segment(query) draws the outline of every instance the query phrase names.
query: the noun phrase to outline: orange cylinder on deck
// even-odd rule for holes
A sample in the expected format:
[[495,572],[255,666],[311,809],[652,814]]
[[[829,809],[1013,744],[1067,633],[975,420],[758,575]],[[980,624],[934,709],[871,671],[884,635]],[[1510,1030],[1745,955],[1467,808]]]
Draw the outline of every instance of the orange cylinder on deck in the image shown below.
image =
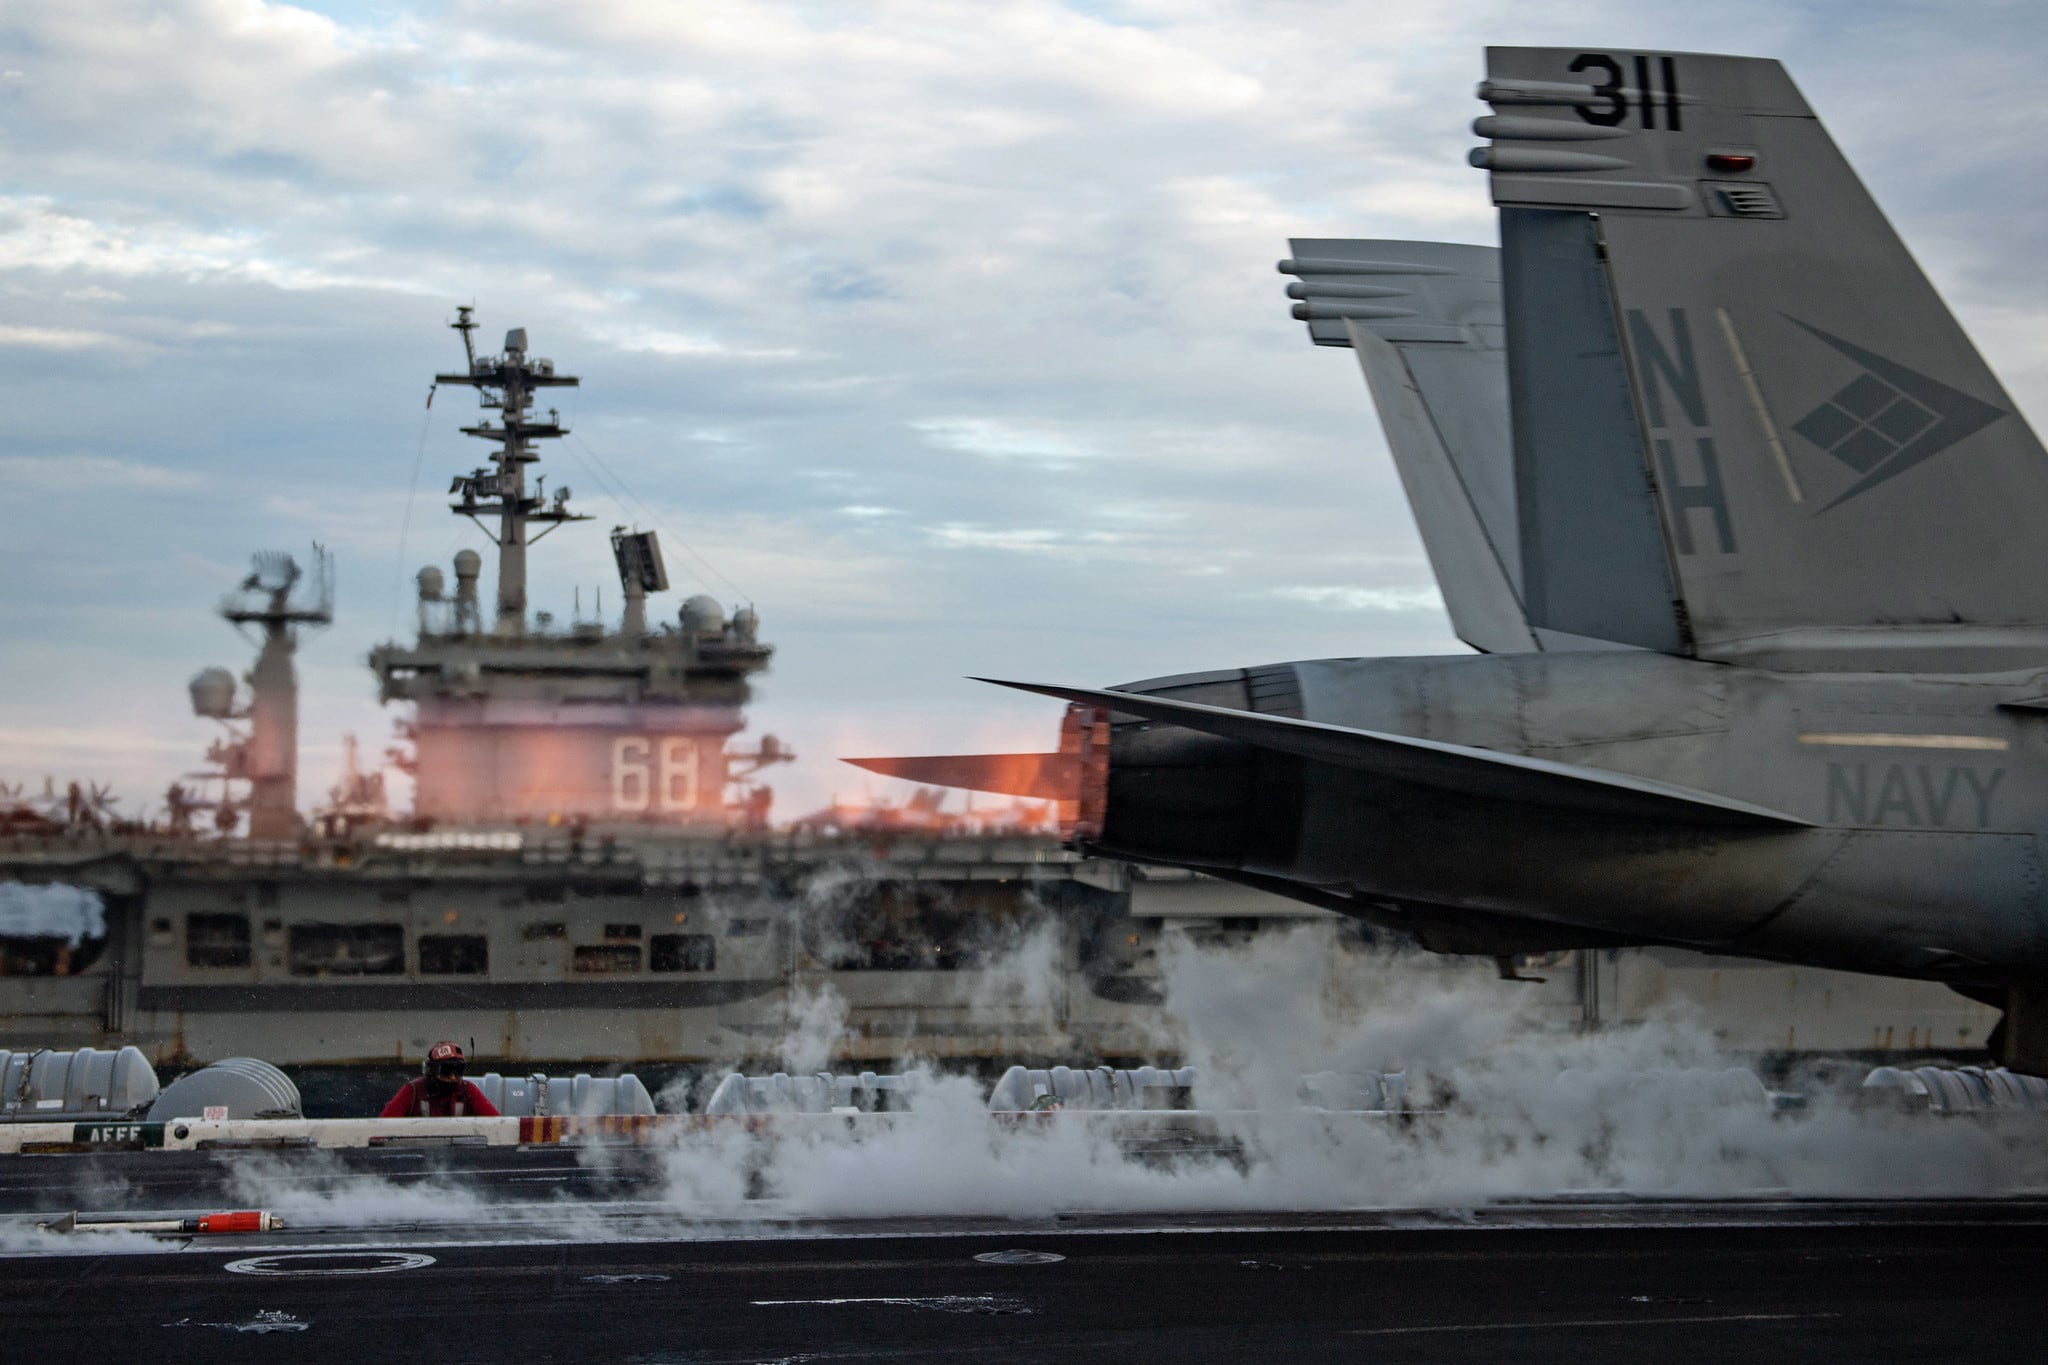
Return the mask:
[[249,1210],[202,1215],[197,1221],[197,1231],[202,1234],[264,1232],[266,1215],[260,1211]]

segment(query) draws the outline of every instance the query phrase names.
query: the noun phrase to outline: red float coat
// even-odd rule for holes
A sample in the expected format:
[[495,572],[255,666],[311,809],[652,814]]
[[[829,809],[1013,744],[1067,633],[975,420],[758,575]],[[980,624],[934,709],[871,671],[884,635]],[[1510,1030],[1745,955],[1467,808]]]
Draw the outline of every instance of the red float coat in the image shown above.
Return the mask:
[[425,1078],[416,1078],[407,1082],[384,1107],[379,1117],[386,1118],[415,1116],[454,1117],[458,1116],[493,1117],[501,1114],[473,1082],[463,1079],[453,1091],[438,1096],[429,1090]]

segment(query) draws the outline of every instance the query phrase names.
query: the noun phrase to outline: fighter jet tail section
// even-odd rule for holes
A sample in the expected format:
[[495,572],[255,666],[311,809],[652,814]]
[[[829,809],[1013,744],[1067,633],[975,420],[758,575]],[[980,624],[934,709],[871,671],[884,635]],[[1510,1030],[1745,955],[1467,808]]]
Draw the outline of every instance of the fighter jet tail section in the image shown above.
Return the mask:
[[1766,807],[1672,783],[1493,750],[1129,692],[977,679],[1138,718],[1174,725],[1260,748],[1475,797],[1536,805],[1599,817],[1788,829],[1810,828],[1811,822]]
[[1317,345],[1351,347],[1357,355],[1456,632],[1468,644],[1490,654],[1539,650],[1523,611],[1497,248],[1443,243],[1348,239],[1293,239],[1280,272],[1298,277],[1286,291]]
[[2048,522],[2048,463],[2036,438],[1780,65],[1770,60],[1672,53],[1492,48],[1473,163],[1488,170],[1501,221],[1523,591],[1532,625],[1713,660],[1820,670],[1985,670],[2034,666],[2048,659],[2048,575],[2039,571],[2038,529]]

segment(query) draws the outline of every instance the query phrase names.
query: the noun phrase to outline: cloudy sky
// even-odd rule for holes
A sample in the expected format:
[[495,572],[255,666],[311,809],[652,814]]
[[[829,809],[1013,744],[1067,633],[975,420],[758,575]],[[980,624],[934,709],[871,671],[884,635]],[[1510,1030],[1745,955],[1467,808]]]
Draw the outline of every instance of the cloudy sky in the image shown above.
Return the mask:
[[1290,235],[1493,240],[1483,177],[1463,163],[1486,43],[1740,51],[1783,58],[2025,409],[2048,403],[2048,162],[2039,134],[2048,10],[2033,3],[1489,3],[1485,0],[1150,0],[821,3],[259,0],[77,1],[0,10],[0,782],[88,776],[152,801],[211,738],[184,695],[192,672],[248,653],[210,609],[257,549],[327,544],[337,556],[339,621],[301,650],[308,787],[330,781],[345,730],[380,748],[393,716],[378,708],[362,656],[405,629],[411,572],[483,539],[438,496],[484,449],[455,431],[475,411],[459,390],[423,407],[430,374],[457,361],[453,305],[474,302],[490,345],[513,324],[584,384],[564,405],[576,433],[544,465],[597,520],[534,551],[535,606],[563,618],[615,581],[601,530],[616,521],[660,528],[678,588],[755,601],[778,655],[753,715],[806,756],[780,783],[783,813],[886,785],[828,761],[834,753],[1032,746],[1050,737],[1058,707],[962,681],[969,672],[1090,683],[1278,659],[1456,650],[1350,356],[1309,346],[1272,268]]

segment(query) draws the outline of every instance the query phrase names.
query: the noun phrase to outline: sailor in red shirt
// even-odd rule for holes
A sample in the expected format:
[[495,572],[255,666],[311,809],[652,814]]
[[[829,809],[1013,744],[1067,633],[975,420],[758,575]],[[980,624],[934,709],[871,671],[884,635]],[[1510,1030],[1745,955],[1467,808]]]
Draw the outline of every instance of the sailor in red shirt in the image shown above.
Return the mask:
[[379,1117],[388,1118],[415,1116],[449,1117],[466,1116],[498,1116],[499,1112],[474,1083],[465,1079],[466,1058],[461,1046],[451,1040],[435,1043],[428,1053],[421,1077],[407,1082],[383,1108]]

